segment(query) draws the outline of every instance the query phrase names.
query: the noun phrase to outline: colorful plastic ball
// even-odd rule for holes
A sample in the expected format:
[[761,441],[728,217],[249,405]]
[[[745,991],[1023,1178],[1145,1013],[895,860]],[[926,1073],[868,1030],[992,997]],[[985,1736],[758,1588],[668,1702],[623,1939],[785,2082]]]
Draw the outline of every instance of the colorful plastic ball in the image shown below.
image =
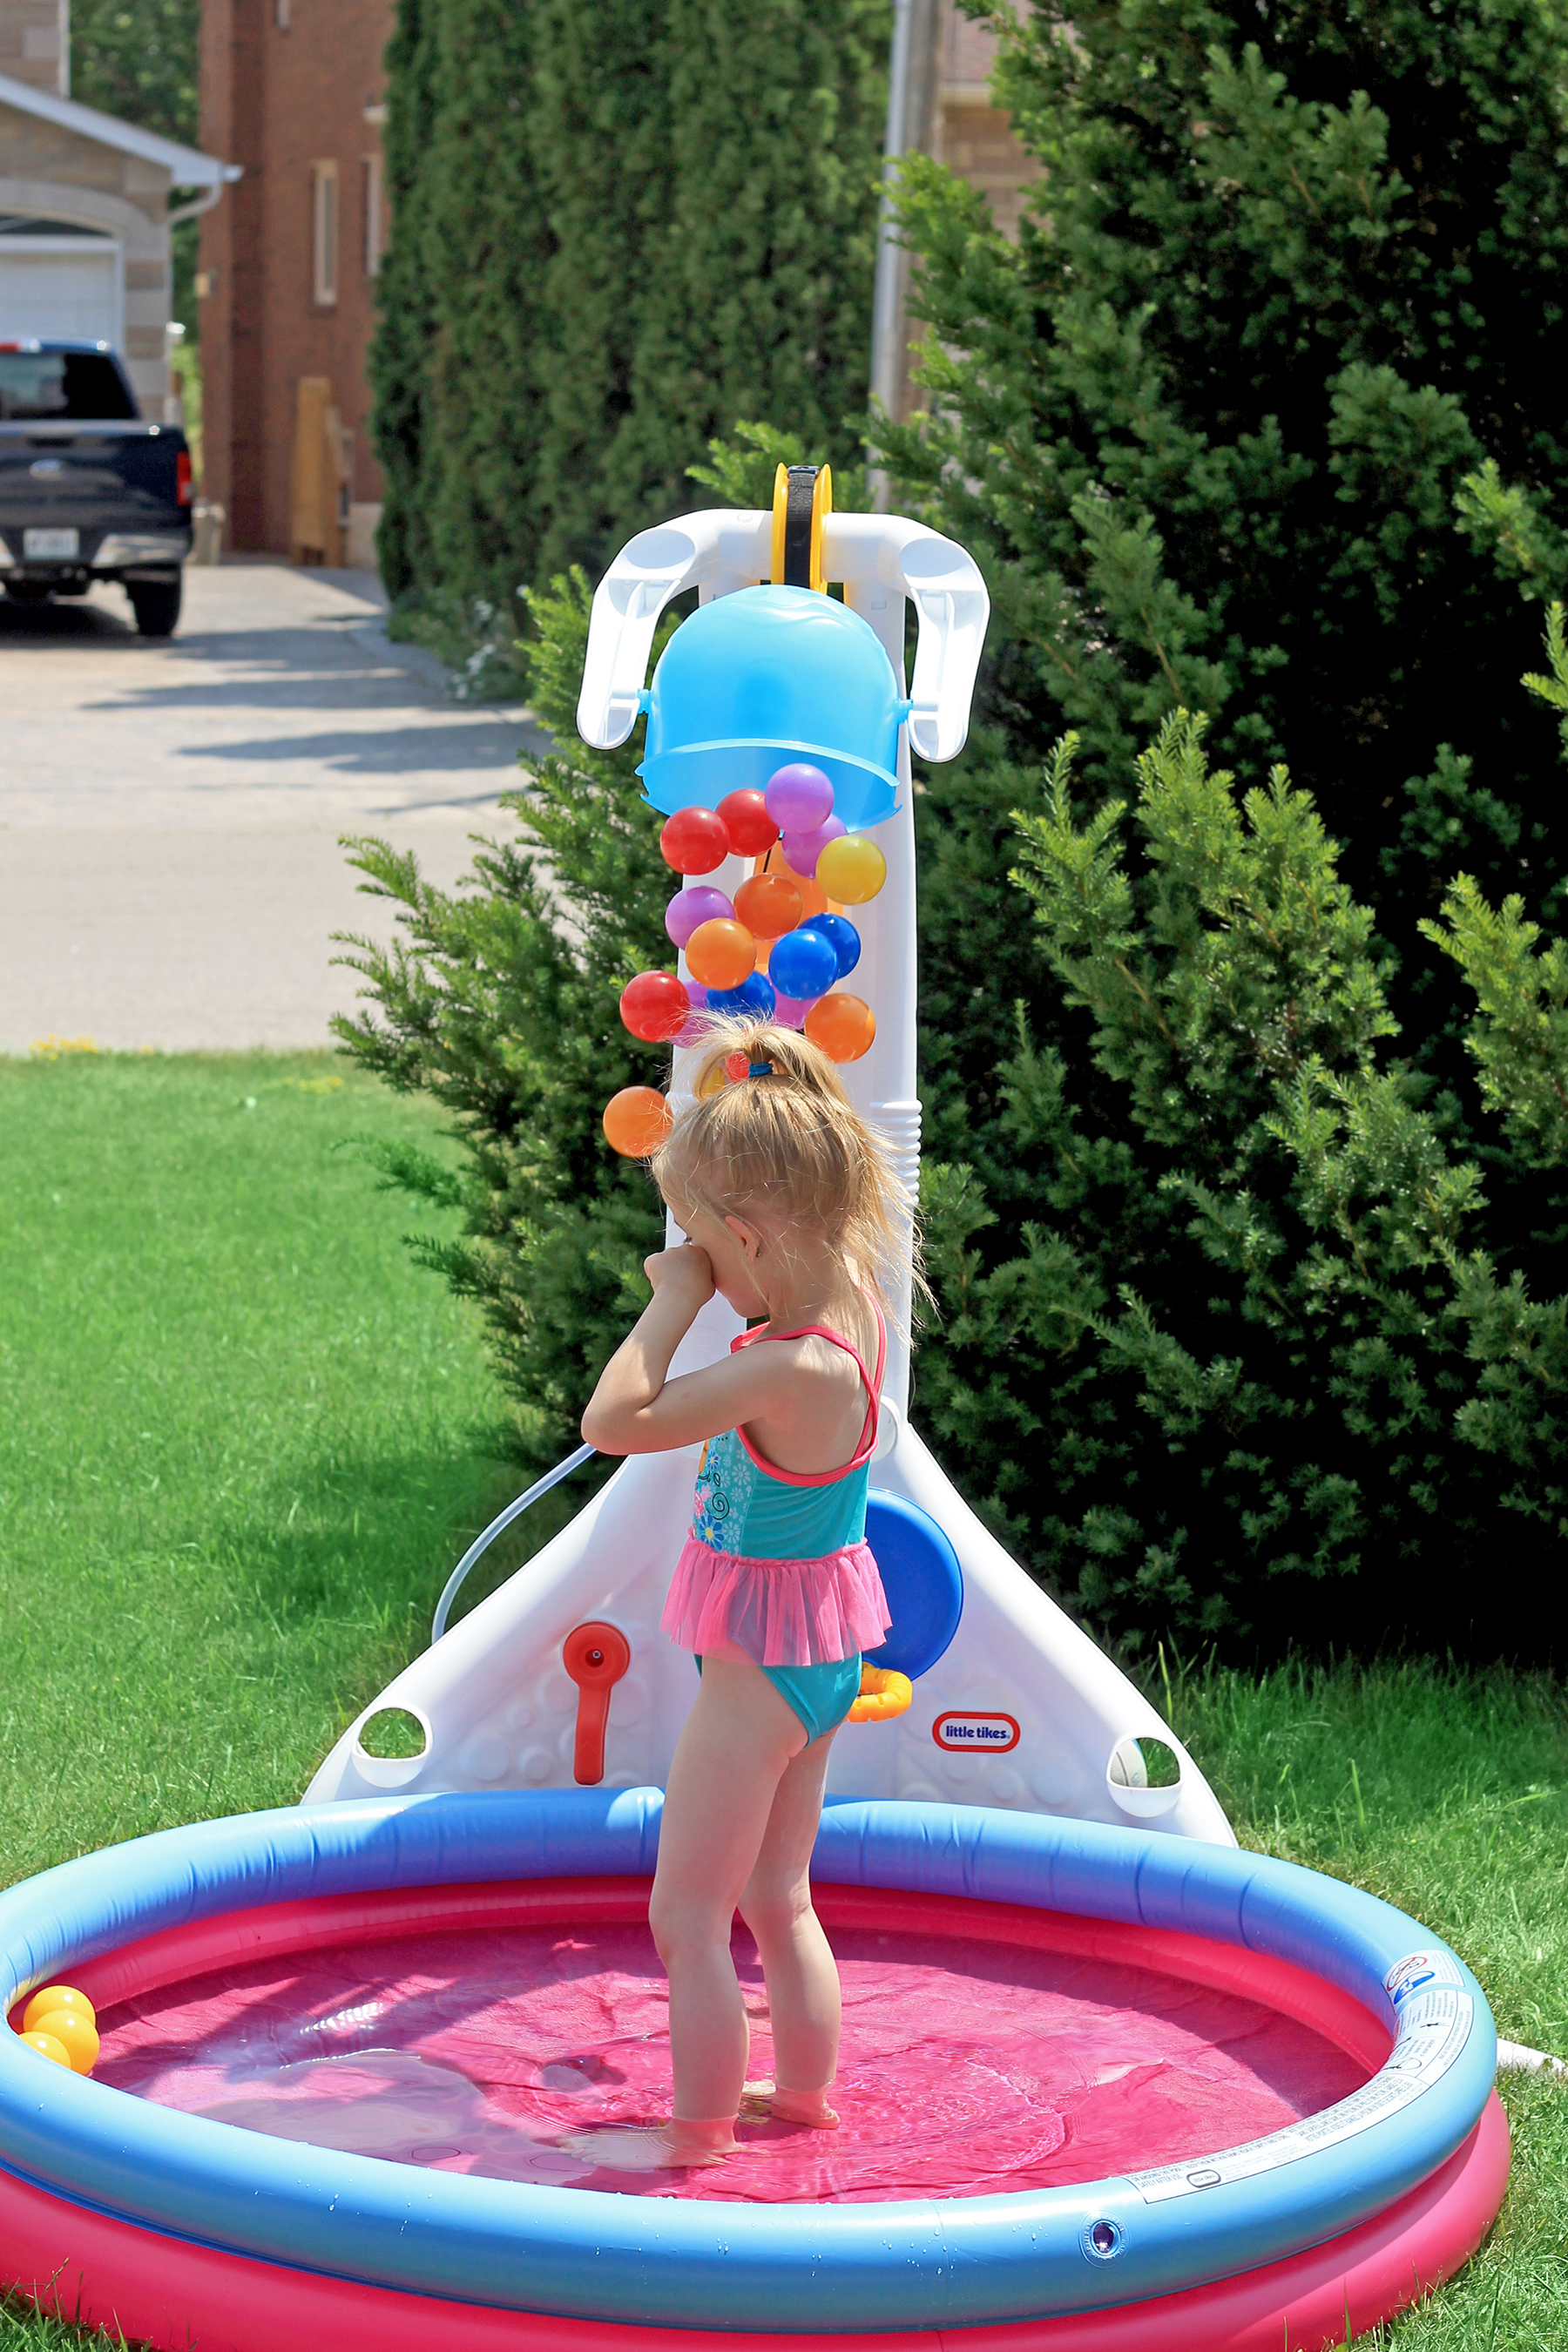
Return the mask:
[[686,944],[687,965],[694,977],[709,989],[736,988],[756,968],[756,943],[754,936],[743,924],[732,919],[715,919],[700,924]]
[[750,1061],[746,1053],[737,1050],[726,1055],[723,1065],[724,1075],[731,1083],[740,1083],[750,1076]]
[[666,821],[659,835],[660,850],[667,863],[681,874],[703,874],[714,871],[730,853],[730,838],[724,824],[716,812],[700,807],[689,807],[672,814]]
[[733,912],[759,940],[773,941],[796,927],[805,912],[799,889],[784,875],[765,873],[753,876],[736,889]]
[[785,935],[773,946],[769,961],[769,976],[774,990],[795,1000],[810,1000],[822,996],[832,988],[837,976],[837,953],[831,940],[808,923]]
[[762,856],[778,840],[780,829],[768,812],[763,793],[746,788],[730,793],[719,803],[717,814],[724,824],[732,851],[741,856]]
[[624,1157],[645,1158],[662,1143],[673,1121],[667,1097],[655,1088],[637,1085],[618,1091],[606,1106],[603,1115],[604,1132],[612,1148]]
[[819,855],[815,876],[829,898],[843,905],[858,905],[869,900],[879,893],[886,881],[887,866],[882,852],[865,835],[853,835],[828,845]]
[[773,1024],[798,1032],[804,1030],[805,1021],[810,1007],[808,1002],[775,994],[775,1003],[773,1016]]
[[810,928],[831,940],[837,957],[837,978],[843,980],[855,969],[860,959],[862,945],[860,935],[855,925],[843,916],[823,913],[810,918]]
[[677,948],[685,949],[694,930],[708,920],[733,919],[735,910],[731,899],[721,891],[712,886],[700,885],[686,887],[672,898],[667,908],[665,926],[668,934]]
[[89,2075],[99,2055],[100,2039],[94,2022],[79,2011],[56,2009],[42,2015],[33,2030],[39,2036],[53,2039],[65,2048],[72,2071],[83,2075]]
[[869,1048],[876,1034],[876,1020],[870,1007],[856,996],[836,992],[822,997],[807,1013],[804,1033],[837,1064],[859,1059]]
[[766,1022],[773,1020],[776,1001],[775,992],[768,978],[755,971],[737,988],[722,991],[709,991],[706,1009],[713,1014],[730,1017],[742,1016]]
[[19,2038],[24,2045],[41,2056],[65,2067],[68,2071],[73,2071],[69,2054],[60,2042],[52,2034],[35,2031],[24,2032]]
[[702,1042],[708,1033],[707,1007],[709,992],[700,983],[689,979],[685,984],[691,1009],[689,1016],[672,1041],[678,1048],[689,1048]]
[[24,2011],[23,2031],[33,2031],[40,2018],[54,2011],[73,2010],[83,2015],[89,2023],[96,2025],[96,2011],[86,1995],[68,1985],[53,1984],[40,1989],[30,1997]]
[[783,837],[783,845],[787,861],[793,870],[809,878],[816,877],[821,855],[832,842],[844,836],[846,830],[842,820],[831,815],[818,826],[807,832],[787,831]]
[[806,762],[786,764],[772,775],[764,793],[766,811],[783,832],[807,832],[821,824],[832,813],[834,803],[833,784],[820,769]]
[[673,1040],[689,1019],[691,1008],[688,989],[675,974],[652,971],[637,975],[623,990],[618,1004],[623,1023],[633,1035],[646,1042],[668,1043]]

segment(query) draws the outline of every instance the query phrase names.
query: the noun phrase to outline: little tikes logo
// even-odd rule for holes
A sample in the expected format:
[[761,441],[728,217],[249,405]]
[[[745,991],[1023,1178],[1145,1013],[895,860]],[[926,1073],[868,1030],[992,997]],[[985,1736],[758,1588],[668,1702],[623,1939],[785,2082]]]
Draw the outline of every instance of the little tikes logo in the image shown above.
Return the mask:
[[1004,1752],[1018,1746],[1021,1735],[1018,1721],[1008,1714],[954,1709],[940,1715],[932,1723],[932,1737],[937,1747],[950,1753]]

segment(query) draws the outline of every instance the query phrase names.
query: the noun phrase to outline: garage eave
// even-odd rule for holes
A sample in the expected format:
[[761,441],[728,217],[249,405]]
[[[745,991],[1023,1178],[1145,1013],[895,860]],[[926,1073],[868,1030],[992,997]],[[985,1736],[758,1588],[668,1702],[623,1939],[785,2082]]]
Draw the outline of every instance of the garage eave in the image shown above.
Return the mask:
[[242,168],[142,129],[70,100],[0,74],[0,103],[169,171],[174,187],[219,188],[242,177]]

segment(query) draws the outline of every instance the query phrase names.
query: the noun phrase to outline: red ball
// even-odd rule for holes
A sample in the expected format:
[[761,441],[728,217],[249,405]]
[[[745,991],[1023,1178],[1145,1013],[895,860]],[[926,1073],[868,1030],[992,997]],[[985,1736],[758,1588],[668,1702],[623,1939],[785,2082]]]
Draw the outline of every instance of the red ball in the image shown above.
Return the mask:
[[705,874],[715,870],[730,853],[731,843],[726,825],[719,814],[712,810],[693,806],[678,811],[666,820],[659,836],[660,850],[668,865],[682,874]]
[[717,813],[725,826],[731,847],[739,856],[762,856],[780,838],[779,829],[768,813],[763,793],[753,790],[737,790],[720,801]]
[[633,1035],[646,1042],[670,1042],[689,1019],[692,1006],[685,986],[676,975],[660,971],[641,973],[627,983],[621,995],[619,1010],[624,1024]]

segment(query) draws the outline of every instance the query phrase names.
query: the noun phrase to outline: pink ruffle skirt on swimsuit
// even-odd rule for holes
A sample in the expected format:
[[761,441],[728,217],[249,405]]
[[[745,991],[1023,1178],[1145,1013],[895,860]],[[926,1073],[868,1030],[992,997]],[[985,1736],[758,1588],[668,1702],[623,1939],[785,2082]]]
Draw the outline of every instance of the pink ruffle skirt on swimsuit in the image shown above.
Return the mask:
[[682,1548],[663,1614],[662,1627],[680,1647],[699,1654],[726,1645],[737,1646],[758,1665],[795,1667],[835,1663],[881,1644],[892,1622],[876,1561],[864,1539],[817,1559],[765,1559],[724,1553],[692,1535]]

